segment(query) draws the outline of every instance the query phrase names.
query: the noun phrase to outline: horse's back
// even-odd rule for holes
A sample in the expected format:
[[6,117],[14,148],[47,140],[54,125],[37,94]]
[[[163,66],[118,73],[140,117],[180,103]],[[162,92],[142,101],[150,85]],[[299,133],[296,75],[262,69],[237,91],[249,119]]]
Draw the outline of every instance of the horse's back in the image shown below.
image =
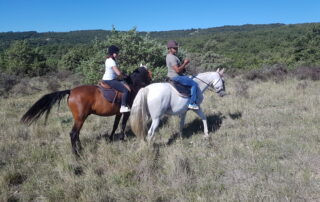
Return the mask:
[[110,116],[116,114],[119,110],[117,105],[113,105],[105,99],[99,90],[97,86],[93,85],[81,85],[83,86],[79,86],[72,89],[69,97],[68,102],[69,107],[74,114],[74,116],[83,116],[81,115],[87,116],[90,114],[94,114],[104,116]]
[[178,113],[182,110],[186,110],[187,109],[186,104],[188,100],[188,98],[184,98],[178,95],[178,94],[169,83],[155,83],[148,86],[147,87],[149,91],[148,96],[148,105],[150,110],[151,108],[153,112],[158,115],[159,114],[163,114],[165,113],[170,114],[174,114]]
[[97,87],[94,85],[84,85],[76,87],[72,89],[71,90],[70,95],[68,100],[70,101],[68,102],[73,102],[75,100],[80,100],[88,102],[92,102],[95,95],[96,95],[97,91]]
[[149,93],[148,94],[148,100],[162,100],[169,99],[171,95],[171,91],[170,84],[168,83],[154,83],[149,85],[145,88],[148,88]]
[[170,89],[170,84],[168,83],[153,83],[149,85],[145,88],[147,88],[152,91],[156,90],[159,91],[165,91]]

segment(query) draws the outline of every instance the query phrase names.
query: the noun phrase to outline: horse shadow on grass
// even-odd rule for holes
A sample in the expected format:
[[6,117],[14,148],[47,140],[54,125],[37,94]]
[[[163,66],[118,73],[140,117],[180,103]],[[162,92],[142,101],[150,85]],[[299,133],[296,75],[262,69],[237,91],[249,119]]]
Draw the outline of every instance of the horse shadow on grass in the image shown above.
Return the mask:
[[[201,119],[197,118],[192,121],[192,122],[185,125],[182,132],[182,138],[189,138],[194,135],[194,134],[203,132],[203,124]],[[213,133],[218,130],[221,126],[223,121],[226,117],[220,112],[218,112],[218,113],[207,116],[207,120],[208,128],[209,133]],[[108,132],[104,134],[100,134],[97,138],[97,140],[104,139],[109,142],[124,141],[126,141],[136,137],[134,133],[130,130],[132,129],[127,129],[125,133],[125,136],[123,140],[122,135],[120,132],[114,134],[114,139],[109,139],[109,135]],[[237,111],[233,113],[228,113],[228,116],[233,120],[240,119],[242,116],[242,112]],[[178,132],[174,133],[173,133],[166,144],[166,145],[170,145],[176,141],[176,139],[180,137]],[[165,116],[161,119],[158,130],[160,128],[168,123],[169,117]],[[151,121],[149,121],[148,125],[148,129],[150,127],[151,123]]]
[[[197,118],[198,119],[194,119],[192,122],[185,125],[182,132],[182,138],[189,138],[195,134],[204,131],[203,127],[203,123],[201,119]],[[207,115],[207,119],[208,129],[209,133],[213,133],[218,130],[221,126],[223,121],[226,117],[220,112],[216,114],[212,114],[208,116]],[[171,145],[178,137],[179,139],[179,133],[176,132],[170,137],[167,143],[167,145]]]
[[[136,137],[135,135],[129,127],[126,128],[125,132],[125,136],[124,138],[119,130],[120,124],[117,131],[119,131],[115,133],[113,138],[111,140],[110,136],[109,131],[102,134],[100,134],[95,138],[98,140],[106,140],[107,142],[111,142],[126,141]],[[167,124],[169,118],[168,116],[164,116],[160,121],[159,126],[159,128]],[[150,128],[151,124],[151,119],[147,124],[147,128]],[[128,122],[127,126],[130,124]]]
[[237,111],[233,113],[229,113],[228,115],[229,115],[231,119],[235,120],[236,119],[240,119],[242,116],[242,112]]

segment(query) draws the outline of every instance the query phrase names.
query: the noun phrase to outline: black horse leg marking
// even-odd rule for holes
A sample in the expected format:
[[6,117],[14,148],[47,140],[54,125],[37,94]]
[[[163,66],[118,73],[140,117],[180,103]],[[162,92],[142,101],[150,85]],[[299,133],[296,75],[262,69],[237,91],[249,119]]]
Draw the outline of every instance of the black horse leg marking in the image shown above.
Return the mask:
[[122,114],[117,114],[115,117],[115,118],[112,131],[110,136],[109,137],[110,141],[113,141],[114,140],[114,136],[115,132],[118,127]]
[[78,153],[76,144],[77,140],[77,135],[78,137],[76,126],[74,125],[70,133],[70,136],[72,148],[73,153],[77,155],[78,156],[79,154]]
[[81,129],[84,122],[85,121],[75,121],[75,122],[71,131],[70,134],[71,141],[73,153],[77,155],[78,156],[79,156],[79,152],[83,149],[82,148],[79,136],[80,132]]
[[121,132],[120,140],[125,140],[126,137],[125,132],[126,125],[130,115],[130,113],[124,113],[124,115],[122,119],[122,123]]
[[77,134],[76,139],[78,152],[79,150],[81,152],[83,148],[81,144],[80,137],[79,139],[80,130]]

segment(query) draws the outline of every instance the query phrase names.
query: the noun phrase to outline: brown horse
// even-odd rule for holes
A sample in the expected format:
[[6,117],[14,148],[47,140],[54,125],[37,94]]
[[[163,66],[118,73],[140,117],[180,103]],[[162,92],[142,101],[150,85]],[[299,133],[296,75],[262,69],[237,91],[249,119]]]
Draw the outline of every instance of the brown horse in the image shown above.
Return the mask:
[[[67,100],[69,108],[72,113],[74,121],[73,127],[70,133],[71,142],[73,151],[77,156],[82,148],[79,136],[80,131],[86,118],[91,114],[95,114],[101,116],[111,116],[116,115],[112,131],[110,137],[112,140],[122,115],[119,111],[120,105],[116,103],[112,103],[105,99],[98,86],[94,85],[82,85],[69,90],[59,91],[48,94],[45,95],[36,102],[21,118],[21,122],[30,125],[46,112],[45,121],[47,118],[53,105],[56,103],[60,104],[61,99],[68,94],[69,96]],[[129,104],[131,107],[133,100],[140,88],[144,87],[151,82],[151,72],[145,67],[140,67],[127,77],[126,80],[131,89],[131,94]],[[121,131],[122,139],[124,136],[124,132],[127,121],[129,117],[130,113],[124,113]]]

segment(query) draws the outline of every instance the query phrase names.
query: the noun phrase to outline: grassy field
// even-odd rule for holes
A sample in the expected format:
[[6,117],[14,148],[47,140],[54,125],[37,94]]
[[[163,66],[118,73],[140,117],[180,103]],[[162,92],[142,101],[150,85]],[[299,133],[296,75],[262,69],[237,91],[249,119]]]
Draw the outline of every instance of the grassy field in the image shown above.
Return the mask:
[[[119,141],[109,142],[100,137],[112,128],[113,118],[90,116],[83,127],[80,135],[84,148],[83,155],[78,160],[72,155],[69,134],[72,124],[72,117],[64,99],[59,109],[55,107],[49,116],[47,126],[42,119],[28,128],[18,122],[22,115],[39,98],[50,91],[46,83],[55,83],[42,78],[36,78],[29,81],[22,81],[13,88],[7,96],[0,97],[0,201],[320,201],[320,110],[319,81],[301,80],[290,78],[276,82],[271,80],[263,82],[245,80],[240,77],[226,79],[228,96],[221,98],[211,92],[206,92],[203,107],[208,117],[210,140],[203,139],[202,122],[193,112],[188,112],[182,139],[176,136],[178,125],[178,117],[165,117],[152,145],[147,145],[131,135],[126,142]],[[63,81],[56,84],[56,88],[61,90],[75,86],[77,83]]]

